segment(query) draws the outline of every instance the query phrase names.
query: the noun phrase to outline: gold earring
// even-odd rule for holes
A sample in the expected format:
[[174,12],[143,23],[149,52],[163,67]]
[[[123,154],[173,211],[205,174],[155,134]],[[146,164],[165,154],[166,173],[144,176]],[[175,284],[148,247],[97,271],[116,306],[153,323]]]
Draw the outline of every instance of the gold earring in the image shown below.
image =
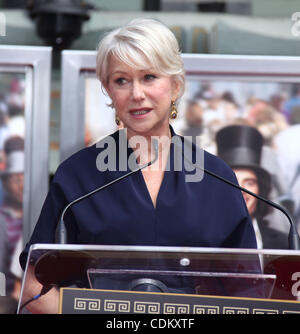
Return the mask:
[[176,118],[178,114],[178,112],[174,101],[171,101],[171,107],[170,118],[172,119],[176,119]]
[[115,118],[115,122],[118,127],[120,124],[120,119],[116,114]]

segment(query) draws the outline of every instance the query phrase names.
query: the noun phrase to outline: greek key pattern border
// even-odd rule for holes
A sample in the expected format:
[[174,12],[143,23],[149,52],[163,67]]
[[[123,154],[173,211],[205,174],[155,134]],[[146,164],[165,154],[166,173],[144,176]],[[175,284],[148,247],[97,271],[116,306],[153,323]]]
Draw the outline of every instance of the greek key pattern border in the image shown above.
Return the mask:
[[74,298],[74,310],[81,311],[85,310],[94,311],[100,311],[101,300],[100,299],[86,298]]
[[300,314],[300,310],[282,310],[281,312],[277,309],[266,308],[250,307],[239,307],[228,305],[229,306],[210,305],[200,304],[178,303],[151,301],[120,299],[110,299],[92,298],[74,297],[73,308],[74,313],[81,312],[116,313],[128,313],[151,314],[277,314],[281,313],[283,314],[296,313]]

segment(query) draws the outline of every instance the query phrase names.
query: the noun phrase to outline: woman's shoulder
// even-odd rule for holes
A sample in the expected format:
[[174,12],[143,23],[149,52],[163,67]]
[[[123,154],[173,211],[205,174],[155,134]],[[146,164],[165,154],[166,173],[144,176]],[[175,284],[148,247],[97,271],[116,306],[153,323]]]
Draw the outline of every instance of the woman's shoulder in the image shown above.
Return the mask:
[[219,157],[209,152],[204,150],[204,162],[205,168],[212,171],[216,173],[219,173],[229,175],[231,176],[234,173],[230,166],[224,161]]
[[188,139],[183,136],[179,136],[183,142],[184,148],[185,153],[187,148],[189,148],[188,153],[191,148],[192,153],[191,154],[193,161],[200,163],[202,168],[204,168],[212,172],[224,177],[229,177],[231,180],[233,176],[234,178],[234,173],[231,167],[224,161],[216,155],[209,152],[192,142]]
[[170,128],[172,136],[172,140],[176,143],[181,142],[183,146],[185,153],[187,152],[191,154],[193,161],[200,161],[202,167],[211,171],[217,174],[221,174],[223,177],[227,176],[231,178],[234,173],[230,166],[226,163],[218,156],[207,151],[200,146],[196,145],[195,143],[191,141],[189,136],[184,136],[177,134],[171,126]]
[[118,138],[118,131],[117,131],[103,138],[96,143],[90,146],[83,148],[76,152],[72,154],[67,158],[59,164],[55,174],[54,179],[58,177],[64,176],[67,174],[72,175],[80,173],[86,174],[84,173],[92,173],[97,171],[97,156],[106,148],[106,144],[113,141],[117,142]]

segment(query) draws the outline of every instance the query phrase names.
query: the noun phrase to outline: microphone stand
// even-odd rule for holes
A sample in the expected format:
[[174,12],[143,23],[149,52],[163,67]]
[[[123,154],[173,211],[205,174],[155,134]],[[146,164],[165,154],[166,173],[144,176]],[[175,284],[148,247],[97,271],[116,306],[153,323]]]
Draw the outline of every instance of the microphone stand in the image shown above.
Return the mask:
[[116,179],[115,179],[108,183],[76,199],[68,204],[64,209],[60,217],[57,229],[57,243],[62,244],[66,244],[67,242],[67,236],[66,229],[64,221],[64,216],[66,212],[70,207],[88,197],[110,186],[115,183],[120,181],[141,170],[153,164],[158,158],[158,140],[154,138],[152,141],[152,143],[154,150],[155,156],[153,160],[141,166],[139,166],[135,169],[128,173]]
[[[130,172],[98,188],[76,199],[68,204],[64,209],[60,217],[56,232],[57,243],[63,244],[67,244],[67,236],[65,224],[63,219],[66,212],[71,206],[94,194],[99,191],[100,191],[113,184],[149,166],[155,162],[158,158],[158,140],[154,138],[152,141],[152,143],[154,150],[155,156],[153,160],[143,165],[138,167]],[[27,305],[33,301],[38,299],[52,289],[54,285],[52,284],[47,284],[42,287],[41,292],[24,303],[20,307],[19,312]]]
[[288,238],[289,244],[289,248],[293,250],[300,250],[300,238],[294,223],[291,217],[287,211],[281,206],[278,204],[252,192],[247,189],[236,184],[210,171],[197,165],[192,162],[184,155],[184,159],[189,162],[192,166],[218,179],[244,192],[245,192],[254,197],[281,211],[287,217],[290,224],[290,228]]

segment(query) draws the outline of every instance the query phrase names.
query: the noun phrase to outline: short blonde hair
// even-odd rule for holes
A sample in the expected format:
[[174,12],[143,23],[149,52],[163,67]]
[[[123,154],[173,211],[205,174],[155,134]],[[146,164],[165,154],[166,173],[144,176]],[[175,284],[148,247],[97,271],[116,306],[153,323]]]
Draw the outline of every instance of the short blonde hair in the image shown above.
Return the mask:
[[118,28],[108,33],[100,42],[97,49],[96,66],[96,73],[103,86],[106,87],[108,83],[108,75],[107,71],[109,62],[109,57],[113,55],[130,66],[144,69],[148,68],[150,63],[155,70],[164,75],[170,76],[179,82],[181,88],[179,98],[183,94],[185,82],[183,64],[177,40],[173,33],[164,25],[158,21],[151,19],[135,19],[123,27]]

